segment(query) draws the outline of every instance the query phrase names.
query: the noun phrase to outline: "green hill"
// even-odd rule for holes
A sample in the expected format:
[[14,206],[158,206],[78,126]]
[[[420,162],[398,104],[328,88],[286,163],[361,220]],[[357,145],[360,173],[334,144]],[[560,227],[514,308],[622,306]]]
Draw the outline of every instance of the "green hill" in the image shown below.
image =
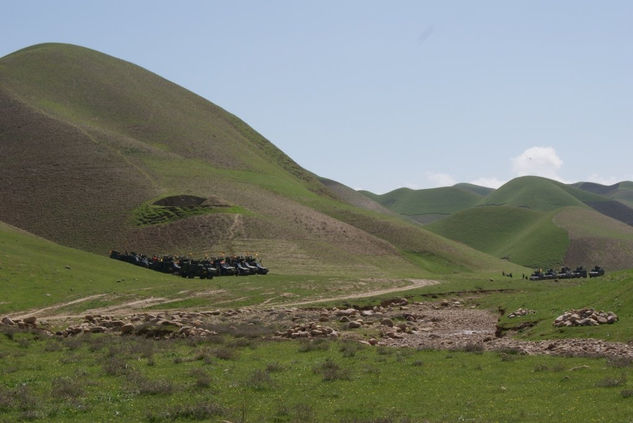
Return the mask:
[[[549,211],[568,206],[582,206],[583,202],[582,198],[592,196],[592,194],[577,190],[577,192],[571,192],[569,187],[561,183],[545,178],[533,176],[526,176],[513,179],[486,197],[483,204],[492,205],[506,205],[544,211]],[[581,198],[577,196],[578,192],[581,194]]]
[[437,236],[413,224],[344,202],[327,186],[235,116],[208,101],[136,65],[82,47],[60,44],[43,44],[23,49],[0,59],[0,144],[3,153],[0,157],[0,220],[61,244],[101,254],[113,248],[160,254],[212,255],[257,252],[267,258],[268,264],[291,274],[335,274],[380,276],[499,266],[494,259]]
[[576,187],[583,190],[610,198],[610,199],[619,201],[630,207],[633,207],[633,182],[629,181],[624,181],[608,186],[590,182],[580,182],[573,185]]
[[569,242],[566,231],[556,226],[552,221],[552,214],[523,208],[508,206],[481,206],[462,211],[444,219],[427,226],[428,229],[448,238],[458,241],[497,257],[530,267],[536,267],[557,266],[563,263]]
[[570,244],[566,254],[565,261],[569,266],[584,265],[593,265],[598,264],[608,269],[623,269],[633,267],[633,227],[589,208],[571,207],[561,210],[554,218],[554,223],[567,231],[570,239]]
[[421,223],[426,224],[454,213],[477,205],[490,189],[470,184],[458,184],[454,186],[430,189],[414,190],[407,188],[401,188],[382,195],[375,194],[365,191],[360,192],[389,209],[397,213],[411,218]]

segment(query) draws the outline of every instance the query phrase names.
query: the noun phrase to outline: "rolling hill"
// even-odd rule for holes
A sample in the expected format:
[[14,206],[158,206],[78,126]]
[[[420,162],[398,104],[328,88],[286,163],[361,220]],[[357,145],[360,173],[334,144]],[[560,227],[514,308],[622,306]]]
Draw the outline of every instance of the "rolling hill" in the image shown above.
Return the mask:
[[100,254],[112,248],[134,250],[152,254],[211,255],[256,252],[266,258],[268,265],[295,274],[413,275],[501,266],[495,259],[427,231],[400,218],[365,209],[341,197],[341,193],[299,165],[237,117],[210,102],[138,66],[86,48],[63,44],[41,44],[21,50],[0,59],[0,197],[0,220],[60,244]]
[[430,189],[414,190],[407,188],[402,188],[380,195],[365,191],[360,192],[385,207],[395,212],[408,217],[422,224],[430,223],[454,213],[477,205],[491,189],[470,184],[458,184],[451,187],[446,187]]
[[[633,268],[633,252],[629,244],[628,234],[633,226],[633,210],[625,201],[632,192],[633,182],[623,182],[609,187],[591,183],[565,184],[537,176],[527,176],[513,179],[498,189],[478,193],[483,196],[475,203],[458,202],[454,187],[415,191],[400,189],[379,197],[370,193],[363,193],[380,201],[385,206],[408,217],[423,214],[429,211],[442,209],[445,214],[424,227],[440,235],[463,243],[486,253],[529,267],[553,267],[565,264],[571,266],[601,264],[611,269]],[[434,199],[431,193],[440,197]]]

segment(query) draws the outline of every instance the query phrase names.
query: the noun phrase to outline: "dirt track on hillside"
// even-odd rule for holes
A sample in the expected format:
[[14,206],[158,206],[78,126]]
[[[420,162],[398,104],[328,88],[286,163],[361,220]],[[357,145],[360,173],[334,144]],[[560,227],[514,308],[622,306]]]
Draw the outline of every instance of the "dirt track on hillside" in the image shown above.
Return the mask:
[[[106,294],[94,295],[37,309],[14,313],[7,315],[13,319],[22,319],[32,316],[49,320],[62,320],[80,318],[87,314],[97,314],[115,316],[122,316],[141,311],[150,307],[155,311],[157,306],[208,295],[225,292],[219,289],[214,291],[202,291],[179,297],[171,298],[151,297],[129,301],[104,307],[84,310],[80,313],[57,313],[57,311],[68,306],[106,296]],[[313,299],[290,303],[274,301],[282,297],[271,297],[262,304],[268,307],[294,307],[322,303],[373,297],[407,291],[421,287],[439,284],[439,281],[423,279],[408,279],[411,285],[374,290],[352,294],[344,294],[332,297]],[[175,311],[172,309],[165,309],[169,311]]]

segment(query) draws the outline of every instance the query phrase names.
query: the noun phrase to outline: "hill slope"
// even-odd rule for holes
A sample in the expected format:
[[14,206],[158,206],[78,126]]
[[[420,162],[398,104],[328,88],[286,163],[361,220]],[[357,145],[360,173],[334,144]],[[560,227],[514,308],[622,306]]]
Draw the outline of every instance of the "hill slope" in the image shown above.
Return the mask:
[[475,206],[482,200],[489,189],[469,184],[458,184],[454,186],[430,189],[414,190],[407,188],[402,188],[380,195],[365,191],[360,192],[389,209],[397,213],[411,218],[423,224],[429,223],[447,216],[453,213]]
[[462,211],[428,226],[429,229],[441,235],[464,243],[472,247],[500,258],[505,258],[509,260],[532,268],[536,267],[557,266],[563,264],[569,243],[566,231],[556,226],[552,221],[552,214],[517,207],[505,206],[481,206]]
[[[499,265],[493,259],[394,218],[343,203],[317,177],[300,166],[238,118],[206,100],[135,65],[86,48],[61,44],[43,44],[21,50],[0,59],[0,198],[0,220],[62,244],[102,254],[112,247],[151,253],[208,254],[259,252],[269,257],[267,263],[291,273],[323,272],[374,275],[440,270],[467,269]],[[181,200],[194,198],[194,203],[180,208]]]

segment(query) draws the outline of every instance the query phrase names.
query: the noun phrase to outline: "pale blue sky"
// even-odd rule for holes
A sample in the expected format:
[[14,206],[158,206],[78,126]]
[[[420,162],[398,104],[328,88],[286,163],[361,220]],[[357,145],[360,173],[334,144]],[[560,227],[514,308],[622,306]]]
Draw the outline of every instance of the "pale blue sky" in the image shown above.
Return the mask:
[[633,2],[625,1],[254,1],[5,1],[0,1],[3,18],[0,28],[0,56],[40,42],[65,42],[85,46],[136,63],[199,94],[245,120],[305,168],[348,185],[381,193],[403,186],[422,188],[462,182],[476,182],[497,185],[518,175],[535,173],[569,182],[589,180],[611,183],[633,177]]

